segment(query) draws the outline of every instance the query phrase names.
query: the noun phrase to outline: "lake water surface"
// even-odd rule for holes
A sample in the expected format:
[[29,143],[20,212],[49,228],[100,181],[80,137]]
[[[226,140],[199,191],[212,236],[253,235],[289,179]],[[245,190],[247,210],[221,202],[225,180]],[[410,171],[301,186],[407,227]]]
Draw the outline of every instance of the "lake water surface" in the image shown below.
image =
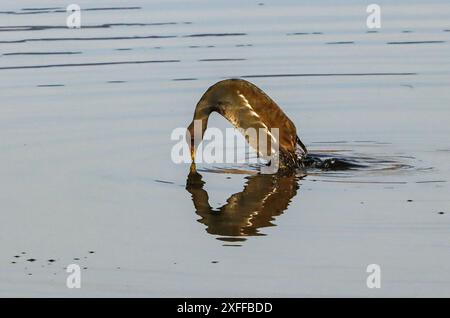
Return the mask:
[[[450,4],[446,1],[379,1],[382,11],[382,29],[368,30],[366,24],[366,3],[351,0],[339,5],[331,1],[142,1],[80,1],[82,29],[66,29],[66,1],[5,1],[0,6],[0,296],[111,296],[284,297],[339,296],[390,297],[395,296],[450,296]],[[352,158],[368,164],[366,168],[348,171],[312,171],[285,176],[245,173],[253,167],[201,165],[198,174],[188,179],[189,165],[173,163],[170,155],[174,141],[170,140],[172,129],[189,125],[196,103],[206,89],[219,80],[237,76],[257,84],[279,104],[296,125],[302,139],[312,153]],[[65,266],[78,263],[82,269],[82,289],[67,289]],[[381,289],[366,288],[367,265],[378,264],[381,268]],[[221,128],[231,126],[216,114],[209,124]],[[224,168],[238,169],[241,173],[228,173]]]

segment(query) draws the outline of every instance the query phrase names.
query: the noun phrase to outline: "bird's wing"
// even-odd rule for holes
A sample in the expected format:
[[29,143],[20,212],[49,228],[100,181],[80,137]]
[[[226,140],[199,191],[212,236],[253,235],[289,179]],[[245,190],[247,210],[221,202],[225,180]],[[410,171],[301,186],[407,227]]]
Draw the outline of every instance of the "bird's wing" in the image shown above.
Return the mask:
[[268,158],[274,153],[278,152],[279,144],[279,132],[268,125],[265,122],[255,110],[253,106],[245,96],[244,94],[238,93],[234,103],[226,106],[221,113],[229,121],[243,134],[250,146],[256,150],[261,157]]
[[242,132],[250,132],[248,135],[244,134],[249,144],[263,157],[268,157],[278,150],[291,154],[295,154],[297,149],[297,133],[295,125],[275,102],[259,88],[250,82],[240,79],[228,79],[217,83],[210,87],[204,94],[197,105],[194,118],[199,118],[203,116],[208,116],[210,112],[217,111]]

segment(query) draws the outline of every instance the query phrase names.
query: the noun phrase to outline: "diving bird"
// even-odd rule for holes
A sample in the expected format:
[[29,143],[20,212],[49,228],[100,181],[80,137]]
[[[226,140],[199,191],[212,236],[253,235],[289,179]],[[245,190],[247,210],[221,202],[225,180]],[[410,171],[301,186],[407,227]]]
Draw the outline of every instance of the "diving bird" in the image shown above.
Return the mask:
[[[280,168],[298,168],[304,166],[303,161],[307,155],[307,149],[298,136],[296,126],[276,103],[268,95],[255,85],[243,79],[227,79],[216,83],[205,92],[197,104],[192,121],[188,127],[187,141],[190,145],[191,156],[194,163],[197,147],[203,138],[208,122],[208,118],[212,112],[217,112],[225,118],[234,126],[242,131],[247,131],[251,128],[255,130],[257,134],[244,134],[246,140],[257,152],[260,157],[270,160],[275,153],[278,157]],[[195,137],[196,122],[200,124],[199,139]],[[274,128],[278,129],[278,134],[274,133]],[[278,151],[274,149],[273,145],[277,145]]]

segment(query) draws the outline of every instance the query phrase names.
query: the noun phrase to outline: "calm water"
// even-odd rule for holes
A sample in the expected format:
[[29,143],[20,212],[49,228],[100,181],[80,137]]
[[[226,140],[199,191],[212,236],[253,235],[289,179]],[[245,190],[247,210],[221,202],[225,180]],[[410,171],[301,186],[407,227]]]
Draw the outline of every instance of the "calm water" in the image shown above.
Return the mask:
[[[382,28],[375,32],[367,32],[365,4],[352,0],[338,6],[331,1],[199,1],[129,2],[109,1],[101,6],[91,1],[77,1],[82,8],[82,30],[65,29],[65,1],[29,1],[25,3],[7,0],[1,2],[0,13],[0,265],[0,296],[446,296],[450,296],[450,168],[450,4],[445,1],[378,1],[382,8]],[[210,84],[227,77],[242,77],[255,83],[277,101],[296,124],[302,139],[312,153],[353,158],[369,165],[363,170],[337,172],[316,171],[288,176],[254,175],[247,166],[201,166],[198,174],[188,178],[189,166],[173,164],[170,158],[172,129],[189,124],[197,101]],[[82,289],[67,289],[65,267],[73,262],[82,266]],[[379,290],[366,288],[366,266],[373,263],[381,265],[382,286]],[[211,126],[229,127],[225,119],[212,115]],[[238,169],[241,173],[229,173],[225,168]]]

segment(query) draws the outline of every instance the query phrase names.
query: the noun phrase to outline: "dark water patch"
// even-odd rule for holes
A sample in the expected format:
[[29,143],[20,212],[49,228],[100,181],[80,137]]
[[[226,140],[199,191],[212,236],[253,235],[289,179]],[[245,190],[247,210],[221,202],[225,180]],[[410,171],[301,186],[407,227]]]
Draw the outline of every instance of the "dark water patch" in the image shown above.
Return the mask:
[[228,247],[242,247],[242,245],[238,244],[224,244],[221,246]]
[[213,45],[206,45],[202,46],[198,45],[191,45],[187,47],[190,48],[212,48],[216,46]]
[[375,30],[370,30],[366,31],[366,33],[379,33],[379,31]]
[[348,141],[323,141],[319,142],[310,142],[313,144],[341,144],[348,143]]
[[450,32],[450,29],[446,29],[444,30],[442,31],[444,32]]
[[[83,25],[82,28],[85,29],[99,29],[116,27],[131,26],[131,27],[136,26],[156,26],[173,25],[180,24],[177,22],[154,22],[152,23],[108,23],[96,25]],[[67,25],[22,25],[18,26],[0,26],[0,32],[3,31],[37,31],[53,29],[67,29]],[[185,22],[181,22],[181,24],[185,24]]]
[[368,166],[363,164],[358,160],[350,158],[324,158],[320,155],[309,154],[301,161],[305,168],[310,169],[318,169],[324,171],[330,170],[333,171],[347,170],[367,168]]
[[[354,171],[379,172],[386,171],[409,170],[414,169],[414,166],[406,163],[404,159],[416,159],[412,157],[404,158],[397,156],[375,156],[371,157],[358,154],[351,155],[343,154],[339,154],[339,152],[329,150],[319,153],[309,153],[303,160],[304,169],[309,173],[311,172],[318,173],[326,172],[328,176],[332,176],[330,172]],[[349,178],[355,174],[348,174]],[[340,178],[345,177],[340,174]]]
[[26,55],[67,55],[80,54],[83,52],[73,51],[68,51],[64,52],[19,52],[5,53],[2,55],[7,56]]
[[[23,15],[30,14],[35,14],[58,13],[65,13],[67,12],[65,8],[61,7],[50,7],[48,8],[24,8],[20,10],[22,11],[0,11],[0,14]],[[122,7],[107,7],[99,8],[95,7],[91,8],[80,8],[82,12],[83,11],[100,11],[123,10],[135,10],[142,9],[142,7],[136,6],[126,6]]]
[[139,6],[125,6],[123,7],[109,7],[95,8],[91,8],[83,9],[81,10],[88,11],[103,11],[120,10],[138,10],[143,8]]
[[242,242],[246,241],[246,238],[240,237],[218,237],[217,240],[228,242]]
[[156,179],[154,181],[159,183],[170,184],[174,184],[174,182],[162,180]]
[[310,181],[318,182],[337,183],[356,184],[396,184],[401,185],[408,184],[408,182],[398,181],[370,181],[342,180],[335,180],[315,179],[311,179]]
[[[25,15],[40,14],[57,12],[59,10],[40,10],[36,11],[0,11],[0,14],[20,15]],[[65,10],[62,12],[66,12]]]
[[62,84],[39,84],[41,85],[37,85],[37,87],[63,87],[66,85]]
[[426,181],[416,181],[417,184],[434,183],[445,183],[448,181],[442,180],[428,180]]
[[214,62],[231,61],[244,61],[247,59],[243,58],[211,58],[209,59],[200,59],[197,61],[202,62]]
[[442,211],[440,211],[438,212],[436,213],[440,215],[446,214]]
[[447,41],[435,40],[433,41],[399,41],[387,42],[387,44],[392,45],[404,45],[421,44],[431,44],[444,43]]
[[313,35],[320,35],[324,33],[320,32],[293,32],[291,33],[287,33],[286,35]]
[[220,262],[219,261],[211,261],[212,264],[216,264]]
[[172,81],[194,81],[199,79],[196,78],[174,78],[176,79],[172,79]]
[[129,51],[133,49],[131,48],[117,48],[114,50],[119,51]]
[[85,63],[63,64],[36,65],[24,66],[18,66],[0,67],[0,70],[24,69],[33,69],[43,68],[66,67],[73,67],[96,66],[114,65],[137,64],[142,64],[165,63],[173,63],[180,62],[180,60],[145,60],[143,61],[137,61],[107,62]]
[[330,45],[340,45],[351,44],[355,44],[355,42],[353,41],[337,41],[335,42],[328,42],[325,44]]
[[198,34],[193,34],[182,36],[185,37],[218,37],[235,36],[244,36],[248,34],[246,33],[200,33]]
[[25,11],[35,11],[50,10],[65,9],[62,7],[39,7],[33,8],[29,7],[27,8],[23,8],[20,10]]
[[52,41],[84,41],[117,40],[128,40],[151,39],[159,39],[174,38],[178,36],[169,35],[165,36],[159,35],[151,35],[147,36],[128,36],[106,37],[75,37],[69,38],[71,37],[61,38],[33,38],[17,40],[0,41],[0,42],[5,44],[10,43],[17,43],[36,42],[45,41],[43,42]]
[[411,30],[402,30],[402,33],[413,33],[413,31]]
[[66,28],[68,27],[59,26],[61,27],[51,26],[30,26],[24,25],[26,26],[0,26],[0,32],[13,31],[29,31],[42,30],[51,29],[61,28]]
[[107,83],[124,83],[127,81],[119,80],[110,80],[112,81],[107,81]]
[[236,44],[235,47],[251,47],[254,45],[252,44]]
[[[103,11],[122,10],[135,10],[142,9],[142,7],[135,6],[131,6],[129,7],[109,7],[95,8],[97,7],[89,8],[81,8],[81,11]],[[51,12],[60,13],[65,13],[66,11],[66,9],[57,9]]]
[[433,167],[417,167],[416,170],[420,172],[424,171],[428,172],[429,171],[435,170],[435,168]]
[[175,25],[179,23],[177,22],[154,22],[152,23],[108,23],[100,25],[99,27],[106,27],[123,26],[158,26],[171,25]]
[[256,74],[239,76],[242,78],[260,78],[281,77],[321,77],[344,76],[402,76],[417,75],[417,73],[411,72],[400,72],[396,73],[392,72],[382,72],[378,73],[306,73],[300,74],[302,73],[292,74]]

